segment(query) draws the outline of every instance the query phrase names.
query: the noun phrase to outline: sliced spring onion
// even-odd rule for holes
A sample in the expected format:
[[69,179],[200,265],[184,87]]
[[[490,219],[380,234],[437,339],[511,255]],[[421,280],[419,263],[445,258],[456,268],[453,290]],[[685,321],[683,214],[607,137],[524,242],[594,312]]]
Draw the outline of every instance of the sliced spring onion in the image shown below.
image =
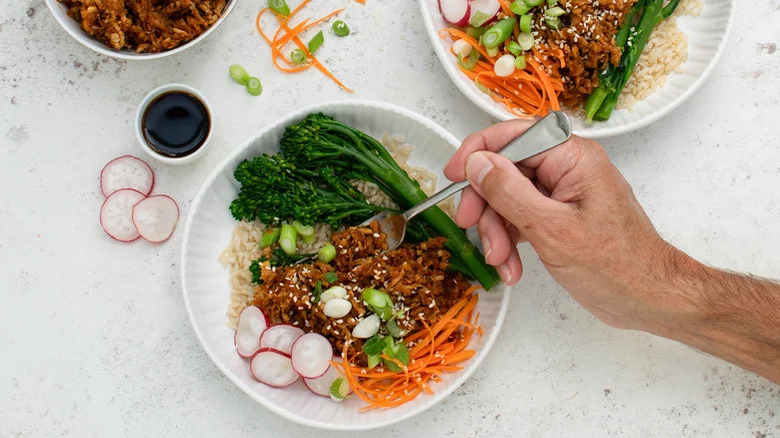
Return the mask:
[[481,39],[479,38],[489,29],[486,27],[480,27],[470,26],[470,25],[466,27],[466,34],[477,40]]
[[333,272],[328,272],[324,274],[324,277],[327,282],[332,284],[338,281],[338,275]]
[[315,288],[312,292],[312,298],[311,302],[314,303],[318,303],[323,292],[322,289],[322,282],[318,279],[315,284]]
[[385,349],[386,345],[386,339],[378,335],[375,335],[370,338],[364,343],[362,348],[365,353],[369,356],[378,356]]
[[260,248],[265,248],[270,246],[276,243],[279,239],[281,232],[281,228],[269,228],[264,231],[261,236],[260,243]]
[[458,63],[465,69],[471,71],[476,66],[480,56],[478,50],[471,50],[468,55],[464,57],[458,54]]
[[346,23],[341,20],[336,20],[332,25],[332,29],[334,34],[340,37],[346,36],[350,34],[350,30]]
[[494,15],[485,13],[479,10],[475,10],[471,15],[469,21],[469,25],[476,27],[480,27],[488,21]]
[[517,37],[517,41],[521,49],[524,51],[530,50],[533,46],[535,42],[532,34],[528,33],[522,33]]
[[349,385],[345,378],[341,377],[337,377],[332,383],[330,389],[330,394],[331,398],[335,401],[341,401],[345,399],[348,394],[349,390]]
[[545,16],[548,17],[555,18],[563,15],[567,12],[564,9],[558,6],[557,6],[549,8],[545,12]]
[[280,246],[285,253],[289,255],[292,255],[296,253],[297,239],[297,233],[294,227],[290,224],[284,223],[281,228],[280,234],[279,241]]
[[346,289],[340,286],[333,286],[324,291],[320,296],[320,301],[326,303],[333,299],[345,299],[347,295]]
[[519,21],[519,27],[521,32],[526,33],[531,33],[532,27],[532,15],[528,14],[524,14],[526,15],[521,15]]
[[509,9],[516,15],[523,15],[528,13],[532,8],[526,4],[523,0],[516,0],[509,5]]
[[490,96],[492,96],[492,90],[484,84],[481,83],[475,80],[475,84],[478,89],[484,93]]
[[515,58],[515,68],[518,69],[525,69],[526,65],[526,60],[525,56],[521,55]]
[[242,66],[237,64],[234,64],[229,67],[229,71],[231,76],[238,84],[245,85],[250,77],[248,73]]
[[558,2],[558,0],[547,0],[547,3],[549,7],[551,7],[555,6]]
[[395,338],[399,338],[404,336],[407,333],[399,327],[394,317],[387,322],[385,327],[390,335]]
[[327,244],[318,250],[318,258],[320,262],[324,263],[328,263],[334,259],[336,255],[336,250],[333,244]]
[[507,46],[507,50],[511,53],[516,56],[520,55],[523,51],[523,50],[518,43],[514,41],[510,41]]
[[290,10],[285,0],[268,0],[268,7],[275,12],[286,17],[290,15]]
[[498,55],[499,49],[498,47],[495,47],[491,48],[486,48],[486,51],[489,56],[494,57]]
[[393,302],[387,294],[374,288],[367,288],[362,293],[362,298],[370,309],[384,321],[386,321],[392,318],[393,306]]
[[378,365],[382,360],[378,353],[375,355],[367,355],[367,365],[369,369],[372,369]]
[[314,54],[319,47],[324,43],[324,36],[322,31],[320,31],[309,41],[308,45],[308,49],[311,54]]
[[502,77],[506,77],[510,76],[514,73],[515,69],[515,59],[513,55],[509,54],[505,54],[497,59],[494,65],[494,72],[497,76]]
[[317,236],[314,234],[310,234],[312,235],[301,235],[301,239],[305,244],[309,244],[313,243],[317,240]]
[[255,96],[259,96],[263,90],[262,85],[259,79],[255,77],[249,77],[246,86],[247,90],[251,95]]
[[557,30],[561,27],[561,22],[559,18],[549,18],[549,17],[545,19],[545,24],[546,22],[547,26],[553,29]]
[[297,220],[292,222],[292,226],[295,228],[296,232],[300,234],[301,235],[313,235],[315,231],[313,226],[311,225],[304,225],[298,221]]
[[295,63],[298,64],[302,64],[306,62],[307,58],[306,54],[303,49],[296,48],[291,51],[290,56],[291,60]]
[[523,0],[523,1],[527,6],[532,7],[538,6],[545,2],[543,1],[545,0]]
[[[396,360],[405,366],[410,362],[410,354],[403,340],[399,340],[396,342],[392,337],[386,337],[386,345],[382,352],[383,353],[390,358]],[[396,372],[401,372],[404,370],[394,361],[385,359],[384,362],[389,371]]]
[[514,29],[515,22],[516,22],[514,18],[506,18],[491,26],[490,28],[482,37],[482,43],[486,49],[496,48],[500,44],[507,40],[511,36]]

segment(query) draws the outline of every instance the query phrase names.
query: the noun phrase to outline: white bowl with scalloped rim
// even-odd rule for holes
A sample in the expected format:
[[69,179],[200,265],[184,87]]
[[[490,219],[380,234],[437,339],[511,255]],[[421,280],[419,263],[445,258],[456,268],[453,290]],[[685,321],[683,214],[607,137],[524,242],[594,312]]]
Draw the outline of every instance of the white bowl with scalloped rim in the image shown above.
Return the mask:
[[396,408],[359,413],[358,409],[365,404],[355,396],[338,404],[309,392],[300,381],[287,388],[272,388],[252,379],[248,362],[237,354],[233,342],[233,330],[227,326],[225,313],[229,300],[228,273],[216,259],[228,243],[236,223],[227,207],[237,195],[239,186],[233,177],[233,171],[240,161],[262,153],[277,153],[279,140],[286,126],[314,112],[323,112],[376,137],[386,133],[403,135],[409,144],[416,147],[409,159],[410,164],[427,167],[438,174],[438,188],[442,188],[446,181],[442,173],[443,167],[460,142],[443,128],[421,115],[394,105],[376,102],[349,100],[312,105],[287,115],[264,127],[225,158],[206,179],[192,203],[185,225],[180,264],[181,279],[185,304],[196,335],[213,362],[232,382],[265,407],[286,418],[305,425],[329,430],[369,430],[396,423],[422,412],[448,396],[470,376],[486,356],[498,334],[508,308],[509,294],[504,286],[496,286],[492,292],[481,292],[477,309],[484,332],[482,338],[474,337],[470,346],[478,353],[464,364],[464,370],[443,376],[441,382],[432,384],[433,395],[422,394],[413,401]]
[[[736,0],[704,0],[704,7],[701,15],[696,17],[686,16],[678,18],[678,26],[689,37],[688,60],[679,67],[683,72],[670,74],[665,84],[645,99],[637,103],[632,110],[623,109],[615,110],[607,121],[586,124],[583,117],[572,115],[573,133],[584,137],[599,138],[627,133],[647,125],[670,113],[695,92],[707,78],[721,56],[733,25]],[[508,120],[516,118],[502,106],[477,88],[473,82],[458,69],[457,60],[450,52],[452,41],[448,39],[442,39],[438,34],[439,30],[451,26],[442,18],[438,8],[437,0],[419,0],[421,12],[428,36],[439,59],[449,77],[466,97],[473,103],[495,118],[501,120]]]

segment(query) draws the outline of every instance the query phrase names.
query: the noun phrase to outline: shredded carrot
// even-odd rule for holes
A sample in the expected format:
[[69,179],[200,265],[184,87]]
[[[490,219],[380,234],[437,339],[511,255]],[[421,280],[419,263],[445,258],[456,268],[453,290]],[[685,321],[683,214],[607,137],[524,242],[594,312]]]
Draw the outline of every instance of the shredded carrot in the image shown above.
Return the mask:
[[[333,75],[314,55],[309,52],[307,47],[299,37],[300,34],[320,24],[345,10],[347,5],[331,12],[322,17],[312,21],[308,18],[291,28],[289,24],[296,14],[304,8],[311,0],[303,0],[287,17],[283,16],[268,8],[261,9],[255,19],[255,27],[271,49],[272,61],[275,67],[281,71],[288,73],[300,72],[314,67],[333,81],[340,87],[349,92],[353,92]],[[291,42],[306,53],[308,62],[302,65],[295,64],[282,53],[284,46]],[[264,31],[261,24],[262,16],[269,11],[273,13],[279,22],[279,26],[271,39]],[[361,4],[365,1],[355,0]],[[280,58],[285,65],[279,63]]]
[[[495,75],[493,65],[502,52],[491,58],[479,43],[461,30],[453,28],[439,30],[440,37],[464,40],[480,53],[482,60],[478,61],[472,70],[468,70],[459,63],[458,67],[463,73],[477,84],[489,90],[488,95],[494,100],[505,105],[508,110],[518,117],[526,118],[545,115],[551,110],[560,110],[558,95],[563,92],[563,81],[559,70],[565,66],[564,55],[560,48],[551,49],[545,46],[540,48],[534,47],[532,52],[526,53],[527,65],[525,69],[518,69],[509,77],[500,77]],[[511,17],[516,16],[510,11],[507,0],[500,0],[499,3],[504,13]],[[516,28],[515,35],[520,31]]]
[[380,367],[369,369],[354,365],[354,356],[347,361],[348,345],[345,345],[342,355],[344,362],[333,362],[332,365],[342,372],[354,393],[368,404],[361,411],[399,406],[414,399],[421,393],[434,394],[430,384],[439,381],[444,373],[456,372],[464,368],[456,365],[473,357],[477,353],[472,349],[467,348],[472,334],[480,330],[476,324],[478,316],[472,320],[472,314],[478,301],[477,286],[473,286],[442,316],[432,326],[421,320],[423,328],[405,338],[406,343],[415,342],[414,346],[410,348],[410,362],[405,366],[396,359],[382,358],[391,360],[404,371],[392,372]]

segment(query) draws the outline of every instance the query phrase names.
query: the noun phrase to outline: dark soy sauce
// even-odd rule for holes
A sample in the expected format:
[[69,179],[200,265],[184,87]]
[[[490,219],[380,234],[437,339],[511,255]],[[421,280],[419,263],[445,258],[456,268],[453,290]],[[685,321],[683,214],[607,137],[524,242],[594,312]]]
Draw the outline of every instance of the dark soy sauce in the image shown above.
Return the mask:
[[147,106],[142,119],[142,129],[145,140],[151,148],[162,155],[170,157],[184,157],[194,152],[202,146],[208,136],[211,126],[210,116],[205,106],[195,95],[182,91],[171,91],[158,96]]

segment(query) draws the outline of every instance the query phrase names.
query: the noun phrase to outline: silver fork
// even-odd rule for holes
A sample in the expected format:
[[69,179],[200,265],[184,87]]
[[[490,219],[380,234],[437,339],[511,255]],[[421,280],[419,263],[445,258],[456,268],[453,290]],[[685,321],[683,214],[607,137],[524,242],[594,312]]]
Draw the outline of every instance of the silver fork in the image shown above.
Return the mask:
[[[563,112],[553,111],[538,121],[527,130],[509,143],[497,153],[516,163],[546,151],[566,141],[571,136],[571,122]],[[375,221],[379,222],[381,231],[387,235],[386,242],[389,250],[395,249],[403,242],[408,222],[420,213],[462,190],[470,185],[467,180],[451,184],[422,202],[402,213],[392,212],[382,212],[364,221],[360,226],[366,226]]]

